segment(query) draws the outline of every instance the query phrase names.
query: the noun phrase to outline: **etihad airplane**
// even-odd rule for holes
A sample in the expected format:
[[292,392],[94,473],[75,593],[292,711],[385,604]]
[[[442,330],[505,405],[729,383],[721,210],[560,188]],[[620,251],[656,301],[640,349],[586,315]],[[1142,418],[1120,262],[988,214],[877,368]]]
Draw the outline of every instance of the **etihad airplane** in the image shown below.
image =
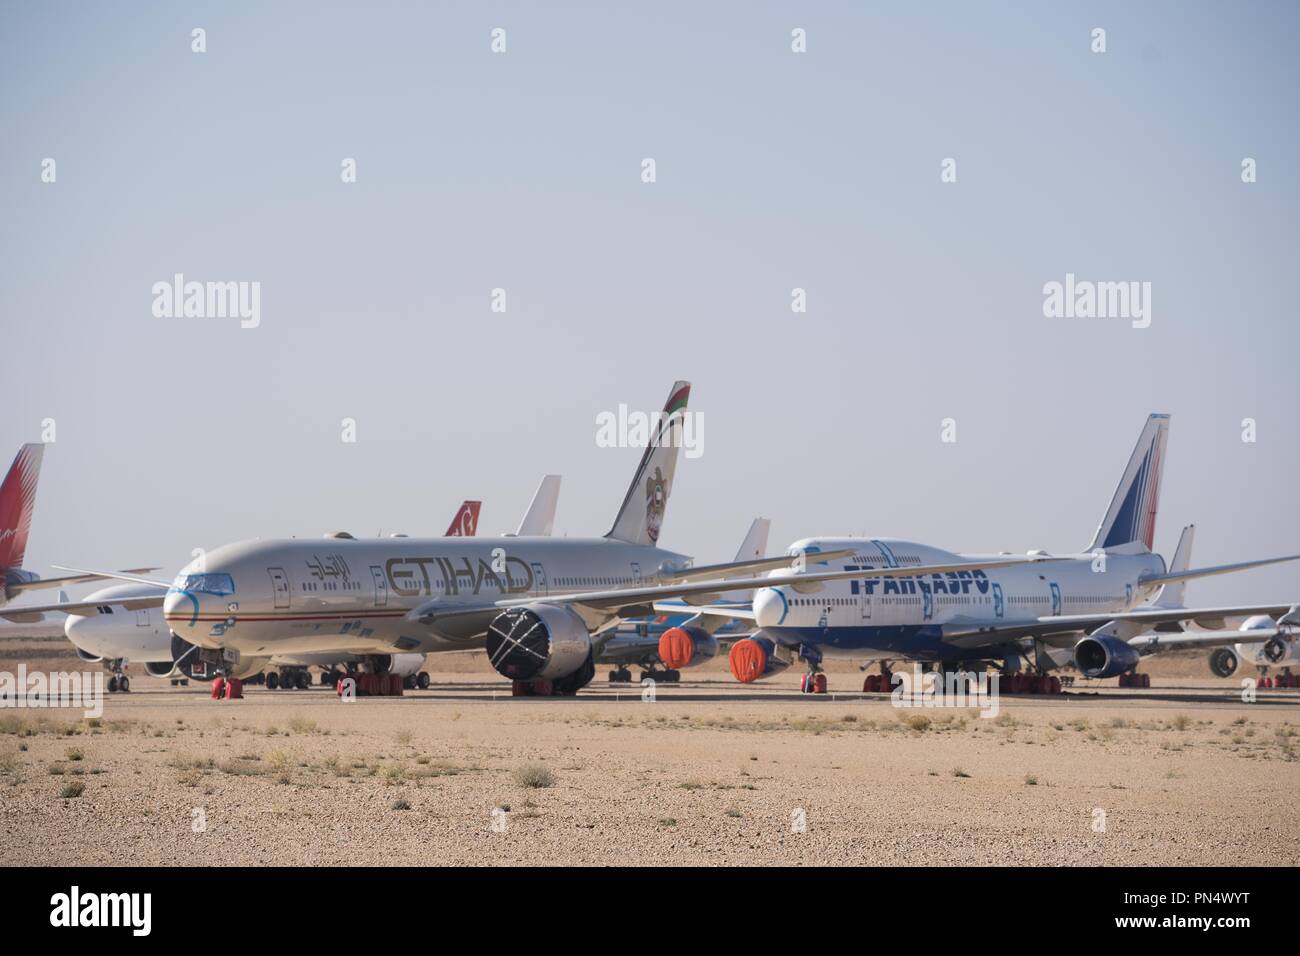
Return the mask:
[[[3,582],[3,589],[0,593],[0,607],[7,605],[9,601],[27,591],[59,587],[107,578],[102,574],[74,574],[46,579],[22,567],[31,524],[45,444],[29,443],[21,446],[0,487],[0,578]],[[40,615],[15,607],[3,617],[14,622],[29,623],[41,620]],[[146,573],[157,568],[128,569],[125,573]]]
[[[1132,673],[1145,653],[1169,647],[1217,647],[1242,641],[1240,631],[1221,631],[1140,637],[1147,630],[1190,623],[1221,628],[1226,617],[1266,615],[1268,625],[1256,624],[1252,635],[1278,654],[1293,646],[1300,610],[1294,602],[1230,607],[1183,608],[1179,590],[1185,581],[1298,559],[1294,555],[1195,569],[1167,565],[1152,549],[1169,415],[1150,415],[1092,542],[1082,552],[1053,557],[1037,550],[1029,555],[1052,560],[1043,566],[988,567],[989,556],[963,555],[908,540],[810,537],[794,543],[790,552],[807,554],[808,567],[841,568],[847,578],[819,583],[773,583],[757,592],[750,610],[700,607],[700,624],[732,615],[753,623],[757,633],[732,645],[729,660],[733,676],[745,682],[761,679],[801,659],[809,666],[804,686],[825,690],[820,664],[829,655],[881,661],[885,675],[890,661],[931,661],[945,671],[992,663],[1013,674],[1025,660],[1036,684],[1025,689],[1043,690],[1048,671],[1071,663],[1087,678],[1107,678]],[[817,552],[847,550],[850,557],[819,562]],[[863,686],[888,690],[871,676]],[[950,566],[938,574],[927,567],[940,564]],[[1179,596],[1162,605],[1161,593]]]
[[[743,576],[801,564],[798,555],[693,567],[690,557],[662,548],[660,537],[684,432],[689,383],[677,382],[652,427],[647,446],[610,531],[602,538],[515,537],[506,539],[418,538],[359,539],[340,531],[320,540],[293,539],[244,541],[216,548],[184,569],[171,585],[130,574],[94,572],[167,590],[161,601],[167,626],[207,665],[233,674],[255,661],[282,655],[329,653],[387,656],[486,647],[490,664],[511,681],[514,694],[574,694],[594,677],[596,660],[621,620],[652,615],[654,601],[678,598],[714,600],[727,591],[861,576],[855,571],[813,571],[769,577]],[[963,570],[1039,560],[994,557],[981,564],[962,559]],[[935,567],[883,570],[879,574],[941,573],[956,566],[946,562]],[[818,556],[837,559],[850,551]]]
[[[207,677],[201,668],[196,672],[192,647],[176,640],[163,618],[157,586],[136,583],[120,584],[96,591],[75,604],[65,601],[53,607],[67,612],[64,631],[83,662],[104,662],[111,671],[107,686],[110,692],[129,691],[131,681],[125,670],[129,663],[142,664],[149,675],[179,682]],[[322,683],[333,685],[338,676],[365,667],[401,675],[408,687],[428,687],[429,675],[421,670],[425,654],[394,654],[385,659],[348,654],[322,653],[275,656],[263,659],[251,658],[232,671],[231,676],[245,680],[265,671],[267,689],[288,688],[305,689],[310,686],[309,667],[323,667]],[[526,534],[553,526],[560,476],[546,475],[518,526]],[[472,537],[476,531],[482,502],[465,500],[448,527],[447,537]]]

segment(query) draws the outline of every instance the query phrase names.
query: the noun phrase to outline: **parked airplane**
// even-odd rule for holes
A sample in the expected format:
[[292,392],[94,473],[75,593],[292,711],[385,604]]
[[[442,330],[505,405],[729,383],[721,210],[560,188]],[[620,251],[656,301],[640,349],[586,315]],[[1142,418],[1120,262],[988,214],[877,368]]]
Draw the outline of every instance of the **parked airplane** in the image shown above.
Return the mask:
[[[677,598],[712,599],[729,590],[860,577],[857,571],[806,572],[766,578],[742,576],[800,564],[800,555],[692,568],[689,557],[660,547],[660,534],[683,436],[689,383],[677,382],[653,424],[647,446],[611,530],[602,538],[419,539],[405,538],[359,540],[346,533],[329,534],[324,542],[294,539],[244,541],[215,549],[183,570],[161,599],[167,625],[206,665],[237,673],[250,661],[281,655],[326,652],[371,655],[457,650],[486,646],[492,667],[513,681],[514,693],[575,693],[593,678],[596,658],[621,619],[651,615],[654,601]],[[955,571],[957,564],[945,563],[933,567],[880,570],[879,576]],[[996,557],[982,563],[961,559],[963,570],[1037,561]],[[166,584],[130,574],[110,574],[116,578],[166,589]],[[819,555],[830,560],[848,552]]]
[[[714,658],[728,642],[748,635],[754,629],[746,622],[734,620],[725,623],[715,630],[692,634],[690,629],[696,625],[694,609],[682,601],[662,605],[677,609],[672,612],[663,612],[652,618],[626,621],[618,625],[613,636],[604,646],[595,663],[602,665],[615,665],[607,676],[610,683],[631,683],[632,677],[629,666],[640,666],[640,679],[673,682],[680,681],[680,670],[697,666]],[[766,556],[770,520],[758,517],[752,524],[735,557],[737,562]],[[724,595],[726,603],[745,607],[752,599],[752,592],[735,592]]]
[[[1235,630],[1226,627],[1228,619],[1241,620],[1240,615],[1224,615],[1224,617],[1186,622],[1164,621],[1146,633],[1130,639],[1129,643],[1142,657],[1161,652],[1210,646],[1209,665],[1212,672],[1219,677],[1230,677],[1242,662],[1255,664],[1263,676],[1272,667],[1279,667],[1284,676],[1290,676],[1290,666],[1300,662],[1300,643],[1286,639],[1287,623],[1281,626],[1267,615],[1248,616]],[[1164,586],[1146,610],[1164,610],[1184,608],[1186,581]],[[1189,568],[1195,527],[1191,525],[1184,528],[1170,566],[1171,573]],[[1144,676],[1131,672],[1120,679]],[[1224,647],[1224,638],[1234,642]]]
[[[992,662],[1013,673],[1025,659],[1042,689],[1042,674],[1071,661],[1088,678],[1106,678],[1134,671],[1143,652],[1135,638],[1152,627],[1195,622],[1212,625],[1234,615],[1281,616],[1264,638],[1290,644],[1300,620],[1300,610],[1293,604],[1198,608],[1143,606],[1164,587],[1177,587],[1186,581],[1300,558],[1295,555],[1196,569],[1169,569],[1152,547],[1169,415],[1150,415],[1091,544],[1084,552],[1064,556],[1043,567],[988,568],[986,557],[966,556],[909,541],[847,538],[808,538],[795,543],[791,551],[809,554],[810,569],[818,551],[852,551],[850,558],[819,563],[855,574],[857,578],[817,584],[776,584],[758,591],[748,614],[723,608],[701,608],[700,622],[728,614],[752,621],[760,630],[732,647],[729,660],[735,678],[752,682],[788,666],[792,658],[804,659],[809,669],[807,685],[824,690],[826,679],[818,674],[824,655],[892,661],[933,661],[945,670]],[[1159,636],[1159,645],[1212,647],[1241,640],[1237,632]],[[909,576],[881,576],[886,570],[916,568]],[[931,573],[925,565],[949,564],[943,573]]]
[[[95,592],[76,604],[64,601],[54,607],[68,613],[63,630],[84,662],[105,662],[111,671],[107,686],[110,692],[129,691],[131,681],[125,669],[129,663],[140,663],[152,677],[171,677],[175,683],[208,676],[203,670],[195,671],[193,649],[175,638],[163,618],[157,585],[135,583],[115,585]],[[428,687],[429,675],[421,670],[424,654],[394,654],[384,658],[334,652],[250,658],[229,673],[238,679],[248,679],[264,671],[268,689],[310,687],[310,666],[323,667],[322,682],[332,684],[340,672],[352,672],[362,667],[400,674],[408,687]],[[554,522],[560,476],[545,476],[518,527],[526,530],[549,528]],[[482,502],[467,500],[461,504],[448,529],[447,536],[474,536]]]
[[[105,579],[105,574],[74,574],[46,579],[22,567],[32,518],[44,449],[40,442],[22,445],[0,486],[0,581],[4,582],[0,594],[0,608],[25,591],[59,587],[85,582]],[[29,623],[41,620],[41,616],[15,606],[10,612],[0,615],[12,622]],[[124,573],[147,573],[157,568],[136,568]]]

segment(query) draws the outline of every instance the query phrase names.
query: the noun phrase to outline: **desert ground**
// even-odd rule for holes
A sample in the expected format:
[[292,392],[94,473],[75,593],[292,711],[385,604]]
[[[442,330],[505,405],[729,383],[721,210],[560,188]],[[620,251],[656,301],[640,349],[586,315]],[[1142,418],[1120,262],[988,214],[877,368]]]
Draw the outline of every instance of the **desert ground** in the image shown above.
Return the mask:
[[[831,695],[802,696],[792,670],[760,685],[738,686],[720,661],[685,672],[681,685],[658,685],[653,702],[643,700],[639,685],[608,685],[603,672],[577,699],[515,699],[478,653],[430,656],[431,689],[344,703],[329,688],[289,691],[251,687],[242,701],[212,701],[205,686],[178,688],[133,671],[133,693],[107,697],[101,718],[88,720],[78,710],[0,709],[0,829],[8,865],[183,864],[885,864],[1130,865],[1300,863],[1300,690],[1261,691],[1253,704],[1241,701],[1240,680],[1211,677],[1202,655],[1147,661],[1151,690],[1120,690],[1114,681],[1082,682],[1058,697],[1001,697],[998,717],[984,719],[973,709],[896,709],[885,694],[861,694],[862,673],[848,661],[829,667]],[[57,630],[0,642],[0,669],[83,670]]]

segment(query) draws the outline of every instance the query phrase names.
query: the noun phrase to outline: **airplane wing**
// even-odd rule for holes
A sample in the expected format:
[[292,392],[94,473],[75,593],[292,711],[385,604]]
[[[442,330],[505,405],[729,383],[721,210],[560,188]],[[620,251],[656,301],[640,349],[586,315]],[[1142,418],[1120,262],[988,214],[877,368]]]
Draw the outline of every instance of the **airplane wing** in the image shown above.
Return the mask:
[[1300,554],[1266,559],[1255,560],[1196,569],[1185,569],[1164,574],[1143,576],[1139,580],[1139,585],[1151,585],[1165,583],[1178,583],[1204,577],[1236,572],[1242,570],[1291,561],[1300,559]]
[[655,602],[653,606],[655,612],[661,614],[680,614],[690,611],[704,616],[725,618],[731,620],[755,621],[756,617],[751,604],[742,604],[704,605],[700,606],[676,604],[669,602]]
[[[968,648],[999,644],[1026,637],[1046,637],[1051,635],[1092,631],[1114,621],[1126,621],[1153,627],[1164,624],[1198,620],[1221,620],[1228,617],[1266,615],[1274,618],[1294,614],[1300,615],[1300,607],[1294,603],[1266,605],[1230,606],[1203,608],[1149,608],[1125,612],[1114,612],[1091,615],[1068,615],[1050,616],[993,626],[972,625],[969,631],[957,630],[951,633],[945,628],[944,641],[957,647]],[[1238,634],[1266,633],[1262,630],[1258,632],[1232,632]],[[1161,635],[1161,637],[1175,637],[1179,635]]]
[[162,606],[165,594],[160,592],[157,596],[130,597],[111,600],[67,602],[54,604],[0,607],[0,618],[15,623],[35,623],[43,620],[46,613],[61,612],[78,616],[88,616],[98,613],[98,609],[105,606],[122,607],[128,610],[137,610]]
[[[10,585],[8,589],[11,595],[21,593],[25,591],[53,588],[79,583],[106,579],[110,575],[103,573],[82,573],[52,578],[43,578],[28,582],[16,582]],[[156,567],[126,569],[115,573],[132,574],[148,573],[160,569]]]
[[[135,571],[102,571],[72,568],[67,566],[51,565],[57,569],[76,572],[80,574],[89,575],[98,579],[112,579],[153,586],[167,591],[172,585],[168,582],[163,582],[138,576]],[[136,569],[145,571],[158,570],[154,569]]]
[[[725,579],[729,576],[786,568],[798,562],[811,566],[851,556],[855,552],[851,549],[823,552],[814,552],[804,555],[785,555],[776,557],[741,560],[720,564],[696,566],[663,572],[671,582],[684,582],[719,579]],[[861,571],[853,572],[853,576],[861,578],[874,575],[874,568],[871,575]],[[725,591],[737,590],[741,588],[727,587]]]
[[1223,646],[1241,643],[1261,643],[1291,633],[1288,629],[1277,626],[1245,630],[1193,631],[1170,634],[1148,634],[1130,639],[1128,643],[1144,655],[1166,650],[1194,649]]
[[901,568],[874,568],[869,571],[820,571],[718,580],[677,582],[659,585],[501,599],[493,602],[469,606],[461,604],[443,607],[444,598],[434,598],[412,609],[404,619],[437,628],[441,623],[460,619],[487,618],[502,610],[534,604],[550,604],[570,607],[581,616],[590,628],[602,628],[618,619],[652,615],[655,601],[682,597],[688,604],[716,602],[725,592],[791,585],[806,585],[829,581],[859,579],[868,574],[872,577],[910,577],[954,571],[1050,562],[1061,559],[1034,556],[1015,559],[930,565]]

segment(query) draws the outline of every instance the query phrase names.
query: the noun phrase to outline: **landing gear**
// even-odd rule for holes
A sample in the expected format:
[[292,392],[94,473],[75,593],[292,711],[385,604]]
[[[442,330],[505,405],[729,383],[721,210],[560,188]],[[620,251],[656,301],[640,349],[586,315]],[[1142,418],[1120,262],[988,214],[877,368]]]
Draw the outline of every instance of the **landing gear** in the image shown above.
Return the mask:
[[107,683],[107,688],[110,693],[130,693],[130,681],[128,675],[124,674],[112,674]]
[[290,690],[295,689],[305,690],[310,688],[311,684],[310,672],[304,668],[290,667],[292,668],[281,668],[278,673],[274,671],[267,672],[265,680],[267,688],[271,690],[280,689]]
[[802,693],[823,694],[828,693],[828,685],[827,678],[824,672],[818,671],[811,671],[801,676],[801,684],[800,688]]
[[648,680],[665,683],[676,683],[680,682],[680,672],[672,669],[657,670],[653,669],[642,670],[639,678],[641,682]]
[[1151,686],[1150,675],[1145,673],[1129,672],[1119,675],[1119,686],[1123,688],[1148,688]]
[[1004,674],[1000,686],[1002,692],[1013,694],[1040,694],[1049,695],[1060,694],[1062,685],[1060,679],[1053,675],[1023,672],[1018,672],[1008,675]]
[[887,662],[882,661],[880,665],[881,673],[877,675],[869,675],[864,679],[863,692],[868,693],[892,693],[892,672]]
[[620,666],[608,672],[608,679],[609,683],[630,683],[632,679],[631,673],[626,666],[620,665]]
[[108,693],[115,693],[120,692],[125,693],[129,692],[130,682],[125,670],[125,665],[123,659],[115,659],[106,661],[110,674],[107,684]]
[[816,648],[806,644],[800,646],[798,656],[807,662],[808,670],[806,674],[802,675],[800,688],[802,693],[827,694],[827,679],[821,668],[822,655]]
[[595,665],[593,655],[589,653],[582,666],[569,675],[553,680],[537,680],[533,681],[513,680],[512,685],[512,696],[575,696],[580,689],[588,685],[595,678]]
[[430,675],[426,672],[422,671],[417,675],[416,682],[418,689],[424,690],[428,689],[430,682]]

